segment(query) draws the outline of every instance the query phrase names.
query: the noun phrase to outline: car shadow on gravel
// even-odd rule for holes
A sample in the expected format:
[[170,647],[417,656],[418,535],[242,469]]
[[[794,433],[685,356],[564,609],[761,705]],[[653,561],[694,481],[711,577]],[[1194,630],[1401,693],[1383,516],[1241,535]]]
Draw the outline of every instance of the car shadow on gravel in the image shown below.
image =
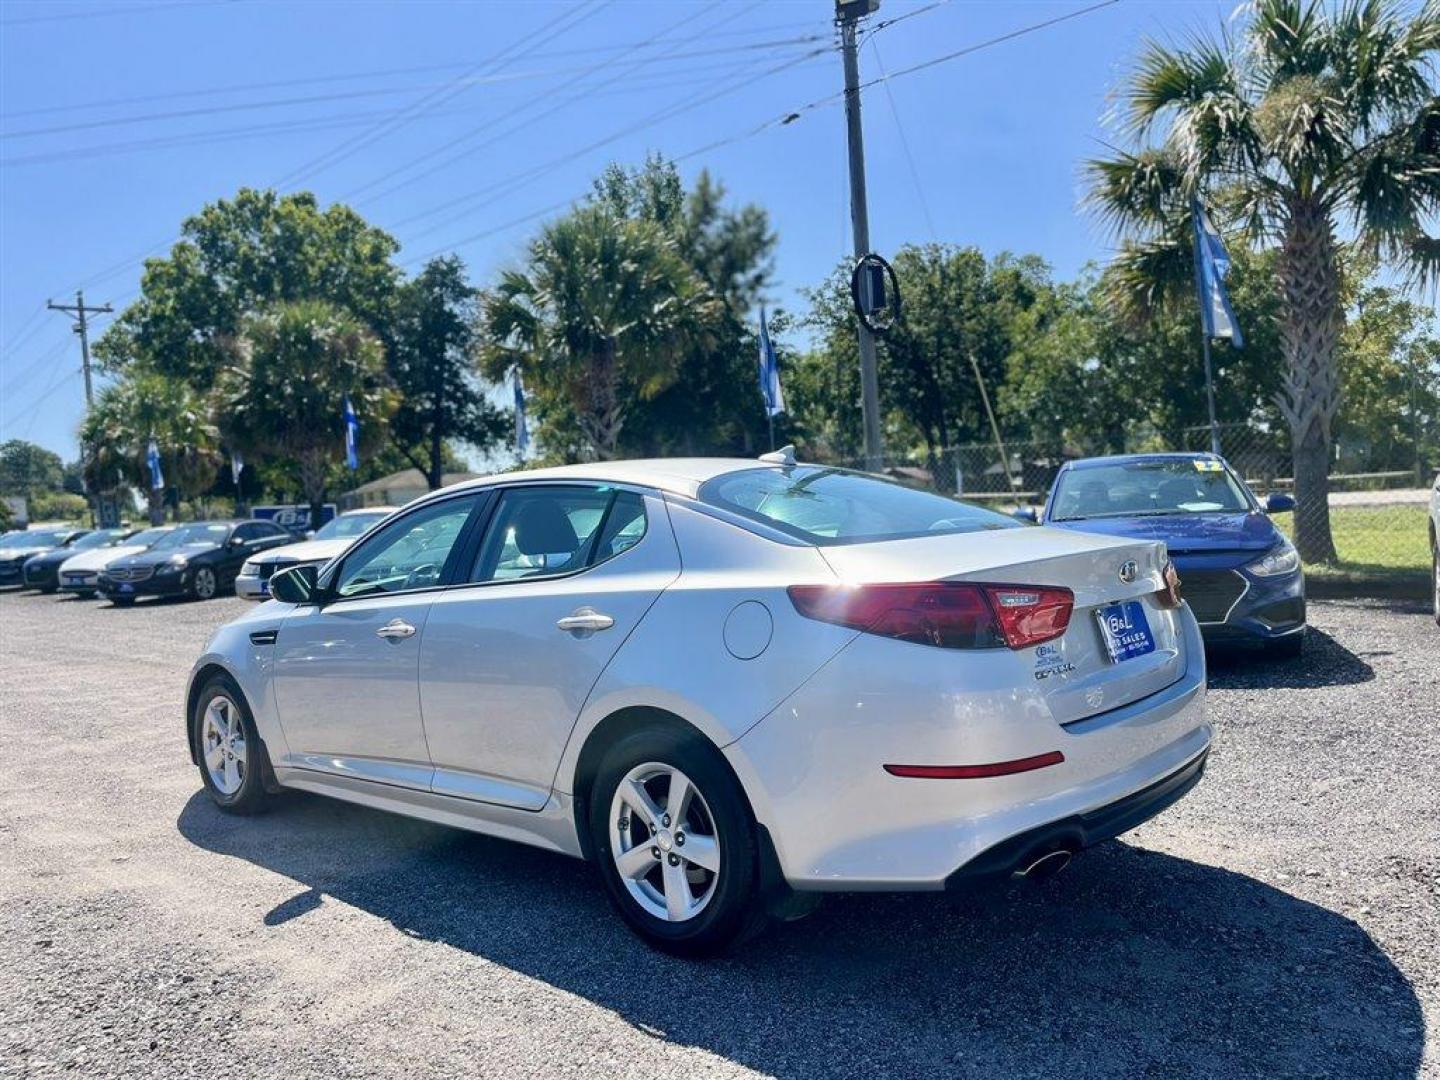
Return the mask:
[[834,896],[812,917],[771,930],[728,959],[689,963],[653,952],[633,938],[610,908],[589,866],[559,855],[306,795],[287,795],[267,816],[228,818],[197,792],[178,819],[180,833],[201,848],[242,859],[296,881],[296,894],[264,915],[256,932],[302,920],[330,898],[382,918],[407,935],[463,950],[592,1001],[655,1037],[700,1048],[764,1073],[789,1078],[878,1074],[1205,1076],[1414,1076],[1421,1060],[1425,1026],[1416,995],[1402,974],[1353,920],[1240,874],[1114,841],[1094,849],[1045,886],[996,886],[968,893]]
[[1302,655],[1297,658],[1277,658],[1253,648],[1235,647],[1207,647],[1208,681],[1213,689],[1313,689],[1354,685],[1374,680],[1375,673],[1371,665],[1327,633],[1312,626],[1306,630]]

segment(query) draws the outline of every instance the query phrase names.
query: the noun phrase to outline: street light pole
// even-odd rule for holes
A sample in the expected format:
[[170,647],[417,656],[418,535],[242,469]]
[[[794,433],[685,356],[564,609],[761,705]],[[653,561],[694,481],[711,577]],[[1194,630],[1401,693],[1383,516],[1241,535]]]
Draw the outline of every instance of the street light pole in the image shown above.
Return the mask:
[[[859,19],[878,10],[879,0],[836,0],[836,15],[841,34],[844,74],[853,250],[857,261],[870,252],[868,218],[857,48],[857,26]],[[865,444],[865,464],[868,471],[878,471],[883,465],[883,447],[880,416],[877,364],[874,337],[862,318],[856,320],[861,370],[862,410]]]

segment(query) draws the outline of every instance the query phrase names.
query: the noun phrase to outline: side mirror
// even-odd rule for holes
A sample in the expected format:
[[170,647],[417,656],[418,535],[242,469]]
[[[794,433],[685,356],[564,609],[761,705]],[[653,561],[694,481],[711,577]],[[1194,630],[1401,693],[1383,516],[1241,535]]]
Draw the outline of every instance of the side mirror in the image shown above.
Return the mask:
[[1270,493],[1267,498],[1265,504],[1265,513],[1270,514],[1289,512],[1295,509],[1295,500],[1291,495],[1280,493]]
[[313,564],[307,564],[287,568],[273,575],[269,582],[271,595],[276,599],[286,603],[303,604],[315,602],[319,592],[317,582],[319,568]]
[[1012,512],[1012,517],[1018,520],[1033,524],[1038,524],[1038,515],[1035,507],[1021,507]]

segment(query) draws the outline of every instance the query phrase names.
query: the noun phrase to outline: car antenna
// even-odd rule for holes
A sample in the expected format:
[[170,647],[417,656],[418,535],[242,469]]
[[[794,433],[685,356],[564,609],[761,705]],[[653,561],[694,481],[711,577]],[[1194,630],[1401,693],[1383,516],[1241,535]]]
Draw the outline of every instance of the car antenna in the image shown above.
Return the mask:
[[796,463],[795,448],[793,444],[786,444],[779,449],[759,456],[758,460],[763,462],[779,464],[785,466],[794,466]]

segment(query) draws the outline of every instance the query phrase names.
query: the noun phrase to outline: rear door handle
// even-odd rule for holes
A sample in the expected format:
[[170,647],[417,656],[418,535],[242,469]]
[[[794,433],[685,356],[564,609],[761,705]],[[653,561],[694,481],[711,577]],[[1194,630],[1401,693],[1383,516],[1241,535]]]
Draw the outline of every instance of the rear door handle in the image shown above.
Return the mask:
[[574,633],[578,636],[587,636],[595,632],[611,628],[614,624],[614,619],[607,615],[599,613],[588,607],[581,607],[572,614],[558,620],[556,625],[562,631]]
[[399,639],[408,638],[416,634],[416,628],[400,619],[396,618],[376,630],[376,636],[388,639]]

